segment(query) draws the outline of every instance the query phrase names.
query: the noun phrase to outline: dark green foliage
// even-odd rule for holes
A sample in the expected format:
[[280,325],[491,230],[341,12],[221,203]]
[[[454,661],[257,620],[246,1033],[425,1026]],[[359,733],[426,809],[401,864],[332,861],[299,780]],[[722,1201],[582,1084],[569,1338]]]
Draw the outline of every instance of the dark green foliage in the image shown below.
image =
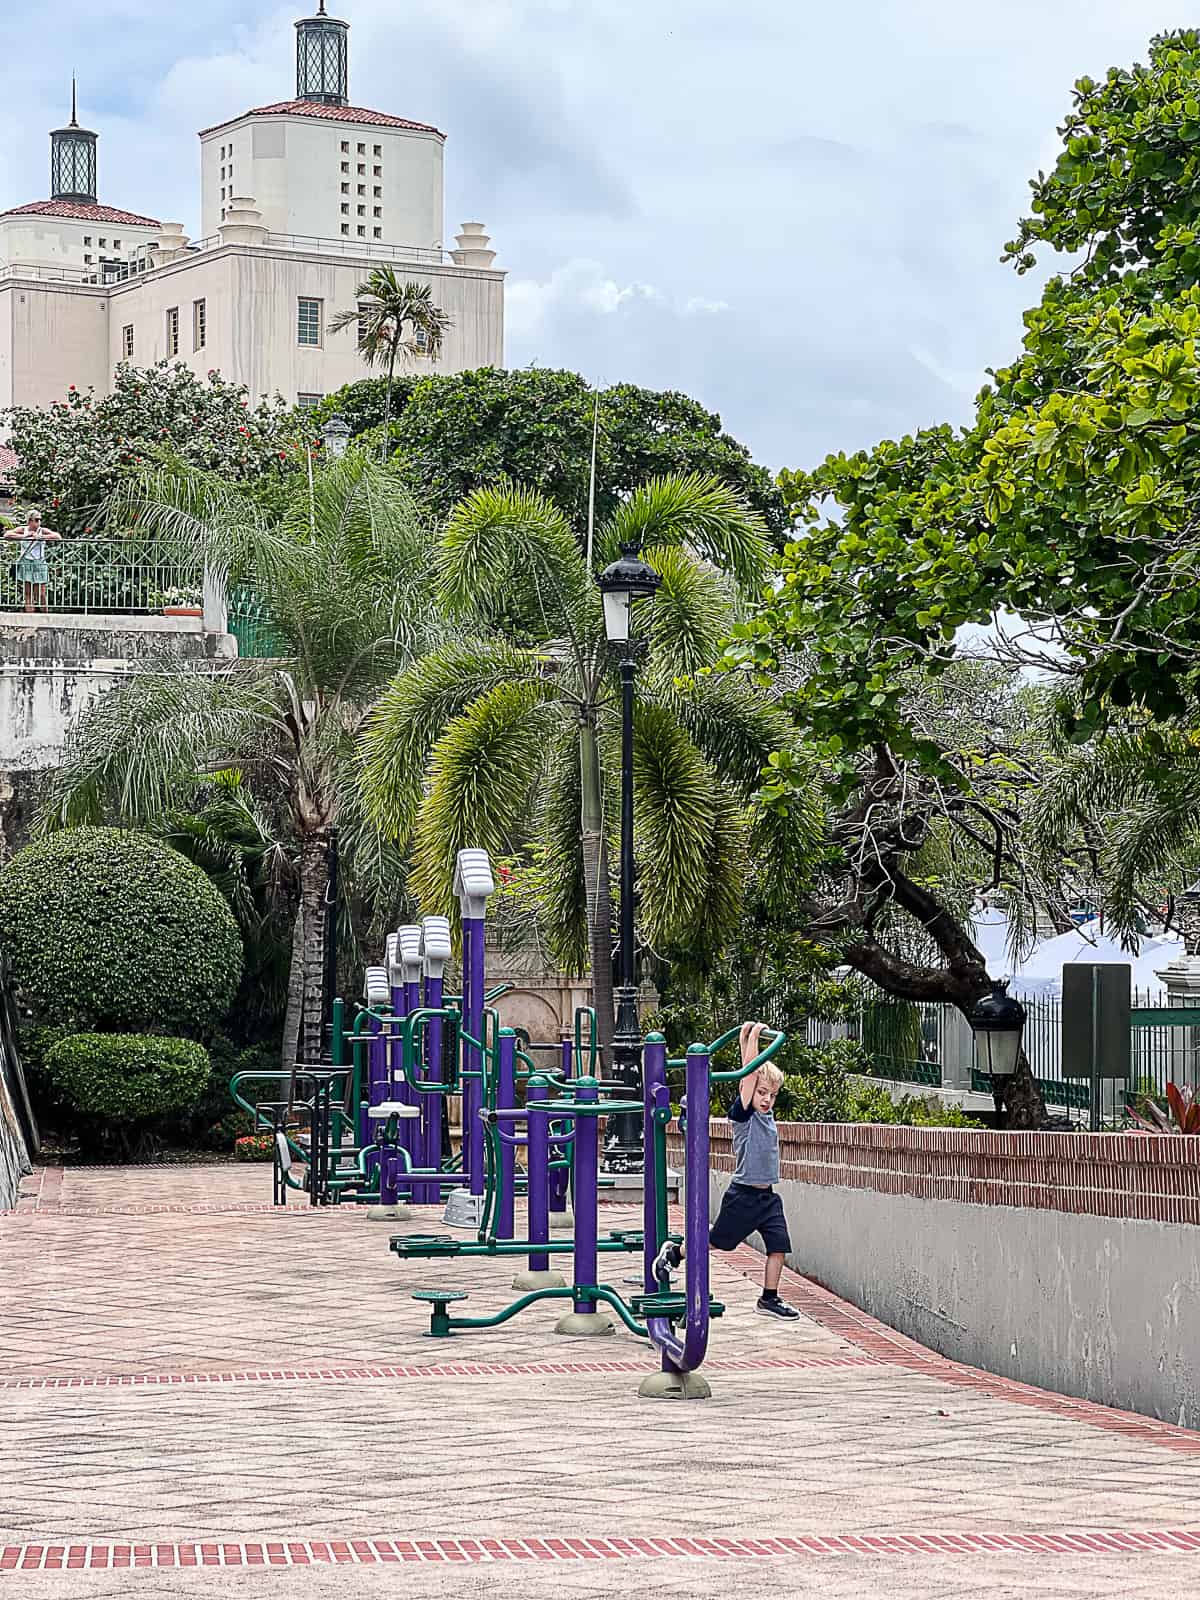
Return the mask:
[[[305,417],[318,431],[334,416],[339,416],[350,426],[352,437],[356,439],[382,425],[385,413],[388,380],[384,377],[360,380],[326,396],[319,406]],[[415,388],[426,380],[412,374],[400,374],[392,380],[392,419],[394,425],[403,414]]]
[[205,1048],[191,1040],[153,1035],[77,1034],[54,1045],[46,1057],[46,1072],[67,1103],[82,1117],[117,1123],[145,1121],[192,1107],[204,1092],[210,1078],[210,1061]]
[[0,872],[0,937],[21,1002],[36,1020],[107,1029],[159,1028],[198,1032],[209,1029],[227,1012],[243,968],[241,939],[228,904],[200,870],[171,848],[145,835],[113,829],[77,827],[31,843]]
[[[576,373],[538,369],[507,371],[489,368],[448,376],[395,380],[392,430],[398,460],[414,488],[442,518],[473,490],[509,479],[527,490],[541,490],[564,514],[578,537],[587,528],[595,398],[600,402],[596,519],[601,525],[613,516],[622,499],[653,478],[701,473],[734,490],[764,520],[773,539],[781,539],[786,525],[782,502],[767,471],[753,463],[746,448],[722,430],[721,419],[685,395],[622,385],[596,392]],[[319,421],[338,411],[359,435],[383,422],[386,380],[366,380],[327,398],[318,412]]]

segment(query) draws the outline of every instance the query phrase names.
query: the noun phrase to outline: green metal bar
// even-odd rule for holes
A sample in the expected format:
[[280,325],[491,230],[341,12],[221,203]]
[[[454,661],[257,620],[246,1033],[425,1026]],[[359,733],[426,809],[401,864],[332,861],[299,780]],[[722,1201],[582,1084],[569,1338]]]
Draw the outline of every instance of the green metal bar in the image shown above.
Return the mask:
[[[541,1300],[574,1299],[580,1291],[577,1285],[568,1287],[537,1290],[523,1296],[502,1311],[489,1318],[447,1318],[447,1326],[451,1331],[491,1328],[503,1325],[533,1304]],[[649,1339],[649,1333],[632,1316],[621,1297],[606,1285],[586,1286],[587,1298],[601,1301],[611,1306],[625,1326],[638,1337]]]
[[[757,1070],[776,1056],[787,1041],[786,1033],[776,1032],[767,1047],[756,1055],[751,1062],[742,1067],[728,1072],[710,1072],[710,1082],[726,1082],[739,1081]],[[713,1044],[706,1047],[710,1057],[740,1034],[740,1026],[724,1034]]]

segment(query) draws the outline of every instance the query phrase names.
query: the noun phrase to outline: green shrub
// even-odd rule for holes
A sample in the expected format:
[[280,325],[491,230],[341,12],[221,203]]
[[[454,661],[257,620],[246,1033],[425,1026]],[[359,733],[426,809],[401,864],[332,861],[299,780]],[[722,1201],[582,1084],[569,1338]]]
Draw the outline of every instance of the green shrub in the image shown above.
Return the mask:
[[35,1020],[106,1029],[163,1028],[200,1033],[212,1027],[229,1008],[242,973],[242,943],[229,905],[203,872],[175,850],[145,835],[116,829],[76,828],[51,835],[22,850],[0,873],[0,937],[20,999]]
[[83,1117],[118,1123],[136,1122],[159,1117],[193,1106],[206,1089],[211,1072],[207,1050],[192,1040],[156,1036],[79,1033],[54,1045],[46,1057],[46,1072],[67,1102]]

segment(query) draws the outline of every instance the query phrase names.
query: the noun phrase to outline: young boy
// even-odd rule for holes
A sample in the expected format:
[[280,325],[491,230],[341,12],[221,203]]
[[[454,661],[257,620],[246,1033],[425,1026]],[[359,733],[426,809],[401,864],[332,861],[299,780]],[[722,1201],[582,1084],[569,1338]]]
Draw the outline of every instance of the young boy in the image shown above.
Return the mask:
[[[784,1077],[778,1068],[769,1063],[740,1080],[739,1093],[729,1112],[737,1168],[709,1237],[712,1249],[731,1251],[757,1231],[762,1237],[767,1255],[763,1291],[755,1307],[756,1313],[782,1320],[798,1320],[800,1314],[778,1297],[778,1287],[786,1255],[792,1250],[781,1199],[773,1187],[780,1177],[778,1134],[772,1110]],[[653,1269],[657,1278],[669,1280],[670,1272],[680,1266],[684,1253],[682,1246],[667,1242],[656,1258]],[[747,1066],[759,1052],[763,1023],[746,1023],[740,1031],[741,1062]]]

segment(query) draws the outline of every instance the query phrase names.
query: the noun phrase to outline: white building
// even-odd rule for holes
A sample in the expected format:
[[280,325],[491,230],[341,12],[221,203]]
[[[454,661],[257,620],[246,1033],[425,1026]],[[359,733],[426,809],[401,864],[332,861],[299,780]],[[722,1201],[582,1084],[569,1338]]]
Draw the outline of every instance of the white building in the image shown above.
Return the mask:
[[200,133],[202,240],[189,242],[182,226],[98,203],[98,135],[79,126],[73,103],[71,123],[51,134],[51,198],[0,212],[0,404],[50,404],[73,386],[107,393],[119,362],[183,361],[200,375],[214,369],[258,395],[279,393],[293,403],[307,403],[368,374],[352,329],[329,336],[331,316],[355,304],[355,289],[374,265],[392,264],[403,279],[431,285],[434,299],[453,319],[434,370],[450,372],[503,363],[503,282],[482,224],[464,223],[451,253],[443,248],[443,134],[430,126],[348,103],[348,23],[328,16],[321,0],[318,15],[298,21],[296,98],[246,112]]

